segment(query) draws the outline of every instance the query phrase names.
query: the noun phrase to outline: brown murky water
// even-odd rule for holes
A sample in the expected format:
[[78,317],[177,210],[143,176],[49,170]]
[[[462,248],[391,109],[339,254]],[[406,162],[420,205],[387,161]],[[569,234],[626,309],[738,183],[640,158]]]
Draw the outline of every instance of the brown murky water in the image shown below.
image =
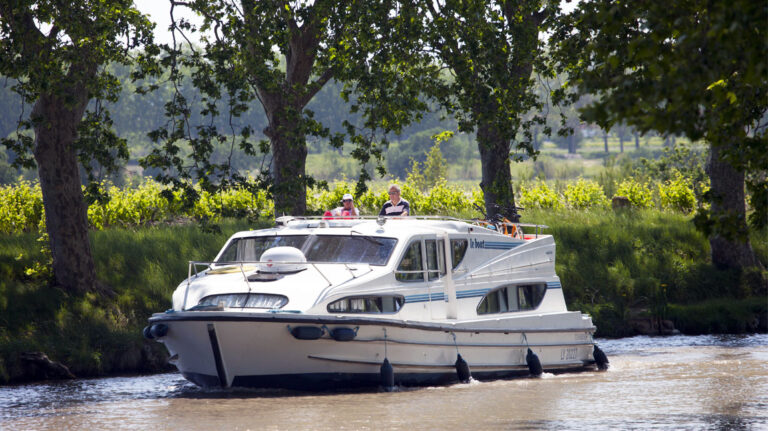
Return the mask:
[[513,380],[459,384],[444,387],[402,388],[394,392],[354,392],[310,393],[268,390],[202,390],[188,383],[177,374],[82,380],[63,383],[0,387],[0,430],[94,430],[111,429],[152,430],[293,430],[297,429],[330,430],[386,429],[403,430],[585,429],[598,430],[635,429],[748,430],[768,429],[768,335],[747,336],[643,337],[599,341],[611,361],[611,369],[603,373],[563,374]]

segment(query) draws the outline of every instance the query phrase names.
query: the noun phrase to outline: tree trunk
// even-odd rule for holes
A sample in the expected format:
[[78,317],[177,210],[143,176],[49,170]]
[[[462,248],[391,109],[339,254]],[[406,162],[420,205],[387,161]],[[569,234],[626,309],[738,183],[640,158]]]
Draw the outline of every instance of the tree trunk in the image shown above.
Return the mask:
[[609,152],[608,141],[608,134],[606,133],[604,133],[603,136],[605,152],[607,153]]
[[619,134],[620,149],[620,153],[623,153],[624,151],[624,136],[623,134]]
[[281,124],[282,120],[291,116],[275,115],[268,115],[271,124],[265,131],[270,140],[273,157],[272,164],[273,194],[276,217],[283,215],[304,215],[306,211],[306,174],[305,169],[308,150],[303,136],[297,136],[296,130],[288,125]]
[[576,140],[574,134],[570,134],[567,138],[568,146],[568,150],[569,154],[576,154]]
[[484,199],[487,217],[491,218],[500,211],[494,205],[513,208],[515,204],[510,168],[510,141],[499,134],[497,130],[491,125],[483,124],[478,127],[477,135],[478,145],[481,157],[482,180],[480,185],[484,193]]
[[96,290],[96,278],[88,234],[87,211],[83,198],[76,153],[73,147],[77,134],[77,128],[88,102],[88,97],[83,88],[61,96],[41,95],[33,108],[32,117],[36,122],[34,155],[37,163],[53,262],[53,271],[56,283],[66,289],[81,292]]
[[635,144],[636,149],[638,149],[640,148],[640,144],[639,135],[636,131],[634,134]]
[[[323,17],[315,13],[306,18],[302,26],[291,18],[288,23],[289,39],[285,51],[285,80],[280,84],[260,82],[260,68],[250,71],[256,83],[255,87],[268,119],[268,125],[263,132],[270,140],[272,156],[272,183],[271,191],[275,206],[275,216],[288,215],[304,215],[306,211],[306,188],[308,178],[305,171],[308,149],[306,144],[305,123],[303,110],[315,94],[334,76],[332,68],[325,69],[310,85],[310,79],[317,71],[313,70],[316,57],[320,49],[320,30]],[[258,20],[252,20],[249,14],[245,14],[246,25],[255,34],[259,34]],[[254,58],[258,58],[258,49],[252,45],[246,48]],[[253,10],[254,1],[244,2],[244,9],[248,11]]]
[[[711,255],[713,264],[720,268],[740,268],[760,265],[751,247],[747,233],[745,201],[745,180],[744,173],[736,170],[728,163],[720,159],[721,150],[718,146],[710,145],[710,154],[706,167],[711,183],[711,216],[716,225],[714,232],[710,236]],[[719,234],[724,230],[733,233],[727,236]]]

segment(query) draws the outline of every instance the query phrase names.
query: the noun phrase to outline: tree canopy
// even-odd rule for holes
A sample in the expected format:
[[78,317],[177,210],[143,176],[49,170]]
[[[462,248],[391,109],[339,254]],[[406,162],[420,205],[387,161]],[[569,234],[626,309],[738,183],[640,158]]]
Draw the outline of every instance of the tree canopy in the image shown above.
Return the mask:
[[[101,100],[114,101],[120,93],[120,83],[108,69],[110,63],[127,64],[135,60],[132,48],[151,45],[153,25],[134,8],[132,0],[81,0],[73,2],[14,0],[0,3],[0,75],[15,79],[13,90],[21,95],[24,105],[33,104],[29,117],[19,116],[18,133],[1,141],[16,154],[15,164],[38,168],[53,261],[53,271],[56,282],[68,289],[86,291],[96,289],[96,282],[89,242],[78,163],[86,168],[90,179],[95,179],[94,169],[99,167],[109,169],[115,166],[115,159],[127,157],[125,142],[112,132],[110,117]],[[34,138],[29,134],[26,130],[34,130]]]
[[[249,100],[258,99],[268,120],[264,132],[270,141],[261,141],[258,149],[272,157],[263,167],[259,185],[268,189],[275,201],[276,212],[303,214],[306,208],[306,187],[315,181],[306,175],[307,136],[325,138],[334,146],[341,147],[346,139],[354,145],[353,156],[363,163],[358,192],[370,175],[365,164],[374,160],[381,166],[382,150],[387,146],[387,133],[396,133],[420,115],[426,105],[419,98],[420,82],[436,75],[436,68],[419,61],[413,54],[418,21],[413,18],[414,8],[397,2],[360,0],[348,2],[322,1],[200,1],[171,1],[172,7],[186,7],[203,17],[203,24],[198,30],[182,20],[173,24],[179,38],[187,31],[201,32],[202,51],[189,44],[169,47],[164,62],[172,68],[171,79],[181,83],[182,77],[175,72],[180,63],[193,69],[192,83],[203,95],[203,115],[212,118],[222,114],[234,119],[243,113]],[[144,161],[144,165],[164,169],[160,180],[184,186],[182,180],[189,179],[213,188],[244,180],[226,164],[213,165],[208,161],[214,142],[230,141],[250,154],[257,154],[257,148],[249,139],[253,130],[247,125],[232,129],[225,135],[209,123],[192,125],[188,122],[191,113],[186,99],[178,92],[166,110],[171,123],[151,136],[161,144]],[[332,133],[329,125],[321,124],[307,107],[311,99],[332,79],[343,84],[342,97],[351,103],[351,111],[362,113],[363,121],[360,126],[344,121],[342,132]],[[181,143],[191,146],[191,161],[182,160],[178,155]],[[220,112],[221,105],[228,106],[227,112]]]
[[626,2],[594,0],[581,2],[572,14],[561,22],[553,40],[563,72],[568,73],[572,98],[582,94],[594,94],[594,101],[582,111],[584,118],[607,128],[623,121],[643,132],[653,130],[666,135],[684,135],[693,140],[704,140],[712,146],[708,169],[713,186],[708,196],[712,210],[701,209],[697,218],[699,226],[711,234],[713,261],[722,266],[741,266],[756,262],[746,239],[747,226],[744,217],[744,179],[751,196],[751,226],[759,228],[768,225],[768,182],[764,179],[768,168],[768,137],[765,124],[768,105],[768,56],[765,48],[768,7],[765,3],[742,0],[727,3],[698,0],[683,2]]
[[444,82],[434,92],[441,105],[456,117],[460,132],[476,132],[482,163],[482,183],[487,213],[490,217],[498,212],[496,205],[513,207],[515,203],[510,171],[510,158],[520,159],[523,154],[533,156],[538,153],[533,144],[536,126],[545,126],[545,115],[541,114],[543,102],[535,92],[534,70],[546,74],[548,69],[544,60],[543,43],[539,37],[559,11],[559,3],[539,0],[527,1],[481,0],[463,1],[448,0],[422,3],[427,50],[431,51],[448,70],[451,79]]

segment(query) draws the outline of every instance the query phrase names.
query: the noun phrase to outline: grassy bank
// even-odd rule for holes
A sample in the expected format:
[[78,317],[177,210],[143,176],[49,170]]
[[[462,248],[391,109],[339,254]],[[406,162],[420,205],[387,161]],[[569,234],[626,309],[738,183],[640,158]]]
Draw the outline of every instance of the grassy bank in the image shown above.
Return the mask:
[[[656,210],[639,210],[619,211],[594,209],[587,211],[550,211],[540,210],[526,211],[524,219],[548,225],[557,242],[556,270],[561,279],[569,309],[589,312],[598,327],[598,335],[613,337],[634,335],[633,319],[652,316],[672,321],[679,330],[692,334],[707,333],[768,331],[768,289],[765,271],[720,271],[709,263],[709,244],[707,239],[694,228],[688,215]],[[764,267],[768,262],[768,232],[762,231],[752,234],[751,243]]]
[[[45,259],[34,233],[0,237],[0,383],[29,378],[18,355],[22,352],[43,351],[53,360],[65,363],[76,376],[157,371],[166,367],[163,345],[142,340],[141,331],[151,313],[169,308],[172,290],[186,276],[188,260],[211,260],[231,232],[262,226],[242,221],[227,221],[220,224],[221,233],[207,232],[194,225],[176,226],[164,225],[131,229],[114,228],[93,232],[91,240],[99,279],[115,293],[110,297],[70,295],[59,289],[48,287],[44,268],[35,265]],[[584,211],[527,210],[522,221],[548,224],[557,241],[557,271],[563,283],[569,308],[591,313],[602,337],[633,335],[632,318],[650,316],[671,320],[683,333],[742,332],[768,331],[768,295],[764,273],[751,272],[743,273],[717,271],[708,264],[708,241],[692,227],[687,216],[654,210],[637,210],[618,213],[608,210],[593,209]],[[759,232],[752,237],[752,244],[764,265],[768,263],[768,232]]]
[[110,297],[71,295],[56,287],[48,287],[45,273],[34,271],[35,263],[45,259],[35,234],[0,237],[0,383],[19,379],[26,372],[19,358],[19,352],[42,351],[53,360],[63,362],[76,376],[90,376],[114,373],[155,371],[166,368],[166,354],[160,344],[145,342],[139,333],[152,313],[170,308],[170,294],[187,273],[187,260],[211,260],[231,233],[258,226],[244,222],[221,223],[221,233],[208,233],[195,226],[161,226],[132,229],[113,229],[92,232],[91,240],[98,278],[115,293]]

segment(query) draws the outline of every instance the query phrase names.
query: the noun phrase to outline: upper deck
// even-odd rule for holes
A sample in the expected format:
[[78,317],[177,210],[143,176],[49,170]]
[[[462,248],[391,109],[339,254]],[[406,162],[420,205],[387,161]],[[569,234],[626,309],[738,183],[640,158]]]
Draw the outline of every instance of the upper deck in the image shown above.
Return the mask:
[[510,237],[525,241],[536,239],[550,235],[543,235],[541,231],[549,227],[545,225],[518,223],[510,223],[506,225],[510,227],[514,226],[515,234],[519,231],[525,231],[524,235],[503,234],[504,226],[500,226],[480,220],[464,220],[455,218],[438,216],[378,217],[337,218],[321,217],[296,217],[286,216],[276,219],[276,227],[265,229],[237,232],[232,238],[259,236],[308,234],[313,235],[351,235],[358,234],[374,236],[393,237],[400,239],[423,234],[465,234],[470,233],[481,234],[494,234],[500,237]]

